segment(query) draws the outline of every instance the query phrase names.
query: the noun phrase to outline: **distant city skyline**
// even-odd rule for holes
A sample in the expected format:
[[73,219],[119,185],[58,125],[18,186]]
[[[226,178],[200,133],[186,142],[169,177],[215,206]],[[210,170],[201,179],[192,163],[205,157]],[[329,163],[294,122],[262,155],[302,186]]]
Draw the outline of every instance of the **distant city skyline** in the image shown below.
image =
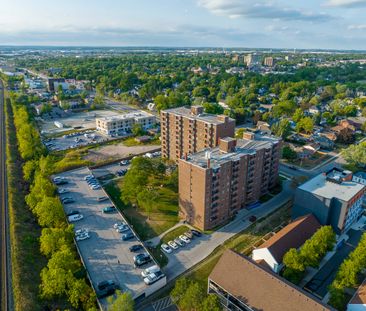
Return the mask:
[[97,1],[93,0],[66,0],[56,3],[43,0],[26,1],[20,0],[7,1],[1,0],[2,17],[0,21],[0,45],[48,45],[79,46],[167,46],[182,47],[186,46],[197,47],[238,47],[318,49],[349,49],[366,50],[366,23],[364,19],[366,11],[366,0],[314,0],[300,1],[278,0],[153,0],[120,1],[116,0]]

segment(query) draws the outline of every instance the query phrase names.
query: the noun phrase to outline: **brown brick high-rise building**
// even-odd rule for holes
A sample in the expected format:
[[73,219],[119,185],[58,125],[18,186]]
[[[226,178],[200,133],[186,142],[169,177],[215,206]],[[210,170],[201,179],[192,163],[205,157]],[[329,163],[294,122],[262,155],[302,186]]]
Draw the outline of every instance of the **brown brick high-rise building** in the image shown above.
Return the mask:
[[181,107],[161,111],[161,130],[162,156],[173,160],[177,160],[187,154],[192,154],[205,148],[214,147],[219,143],[219,138],[226,137],[234,137],[235,131],[235,120],[223,115],[216,115],[208,114],[203,112],[203,107],[199,106],[192,106],[191,108]]
[[217,147],[204,150],[179,160],[179,193],[180,215],[190,223],[204,230],[211,229],[228,221],[235,213],[249,204],[257,202],[259,198],[276,185],[278,178],[281,140],[272,136],[264,136],[251,133],[244,133],[243,139],[223,138]]

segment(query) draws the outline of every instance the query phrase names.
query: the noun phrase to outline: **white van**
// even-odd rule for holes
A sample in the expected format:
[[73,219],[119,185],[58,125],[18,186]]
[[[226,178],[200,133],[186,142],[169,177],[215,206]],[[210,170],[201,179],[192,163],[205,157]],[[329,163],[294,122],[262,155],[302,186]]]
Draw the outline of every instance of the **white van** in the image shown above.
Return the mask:
[[142,277],[144,278],[151,274],[151,273],[155,273],[160,271],[160,267],[158,265],[154,265],[152,266],[148,268],[147,268],[141,272]]

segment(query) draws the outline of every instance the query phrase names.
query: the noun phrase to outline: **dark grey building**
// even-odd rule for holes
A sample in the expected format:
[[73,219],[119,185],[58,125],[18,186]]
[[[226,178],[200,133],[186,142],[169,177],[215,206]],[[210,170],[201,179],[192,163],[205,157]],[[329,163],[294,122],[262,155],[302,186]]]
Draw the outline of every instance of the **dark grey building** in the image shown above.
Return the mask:
[[310,213],[314,215],[322,225],[331,225],[334,230],[337,234],[341,234],[349,229],[351,225],[361,217],[363,210],[362,203],[366,187],[359,183],[352,181],[352,172],[333,169],[327,172],[316,176],[296,189],[293,211],[293,219]]

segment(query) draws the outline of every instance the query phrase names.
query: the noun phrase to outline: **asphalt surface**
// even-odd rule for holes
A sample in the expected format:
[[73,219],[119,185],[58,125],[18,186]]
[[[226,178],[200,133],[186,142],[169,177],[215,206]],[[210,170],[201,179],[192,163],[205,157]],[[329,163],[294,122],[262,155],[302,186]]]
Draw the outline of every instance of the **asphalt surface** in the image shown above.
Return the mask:
[[[70,197],[74,199],[74,203],[64,205],[65,214],[73,211],[77,211],[82,214],[84,218],[80,221],[74,222],[75,230],[82,229],[88,229],[91,238],[76,242],[77,247],[82,259],[84,265],[87,270],[94,288],[96,287],[99,282],[106,280],[114,280],[119,286],[122,291],[129,291],[133,297],[137,297],[143,293],[150,290],[154,286],[149,286],[145,285],[141,276],[141,271],[146,268],[157,263],[152,262],[140,268],[134,268],[133,256],[139,253],[149,253],[146,249],[133,254],[129,250],[130,246],[141,243],[136,237],[128,241],[121,241],[121,233],[116,232],[113,225],[122,221],[128,223],[119,212],[107,213],[102,212],[103,208],[114,205],[109,199],[101,202],[97,200],[98,197],[107,196],[103,189],[95,190],[90,189],[84,177],[91,174],[89,168],[83,168],[70,171],[57,175],[67,178],[68,184],[58,186],[69,191],[59,196],[64,197]],[[165,285],[165,279],[162,279],[153,285]]]
[[2,82],[0,79],[0,182],[1,216],[0,214],[1,222],[1,270],[1,310],[7,311],[12,310],[11,289],[11,277],[10,254],[10,238],[8,230],[9,226],[7,193],[6,148],[6,130],[4,108],[4,91]]

